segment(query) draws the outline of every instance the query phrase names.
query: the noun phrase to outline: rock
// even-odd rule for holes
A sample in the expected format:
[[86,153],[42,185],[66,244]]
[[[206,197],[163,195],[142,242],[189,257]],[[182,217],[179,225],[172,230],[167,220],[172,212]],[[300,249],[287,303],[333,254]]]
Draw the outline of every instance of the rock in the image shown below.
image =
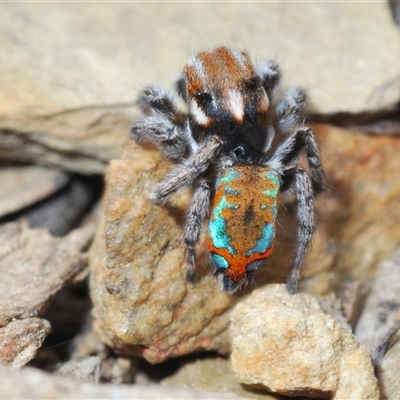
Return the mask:
[[49,322],[40,318],[25,318],[27,319],[10,321],[7,325],[0,327],[0,362],[7,363],[16,369],[20,369],[35,357],[37,351],[43,343],[46,336],[50,333],[51,329]]
[[377,269],[377,274],[365,303],[363,311],[360,317],[355,330],[355,334],[360,342],[373,350],[381,344],[390,328],[395,325],[396,321],[400,321],[400,249],[397,249],[390,259],[385,260],[380,263]]
[[0,361],[11,363],[15,368],[20,368],[32,359],[50,331],[50,326],[49,322],[38,317],[44,314],[55,294],[64,286],[80,273],[87,264],[84,252],[88,245],[93,233],[93,225],[73,232],[64,238],[55,238],[43,230],[31,230],[23,223],[9,223],[1,226],[0,233],[0,290],[2,294],[0,298]]
[[229,359],[217,358],[207,358],[205,359],[199,359],[195,361],[189,362],[181,367],[177,372],[161,381],[161,384],[170,387],[187,387],[199,390],[220,393],[232,393],[243,399],[277,400],[282,398],[268,392],[258,391],[240,384],[236,379],[231,366]]
[[233,300],[231,296],[221,291],[208,266],[208,254],[203,250],[198,256],[198,280],[192,284],[186,281],[186,262],[181,239],[186,210],[189,203],[189,191],[180,191],[166,207],[157,207],[148,199],[151,188],[166,172],[170,165],[155,151],[143,150],[139,160],[128,145],[122,160],[116,160],[111,163],[106,175],[105,220],[99,229],[90,253],[91,279],[91,295],[94,307],[95,329],[101,341],[125,355],[142,356],[154,363],[200,350],[215,350],[227,354],[229,347],[227,328],[229,324],[228,310]]
[[343,314],[353,331],[357,323],[364,307],[366,298],[370,290],[370,282],[349,281],[345,283],[345,284],[340,294],[341,294],[340,301],[342,305],[341,310]]
[[0,326],[3,326],[13,319],[19,319],[36,317],[46,310],[52,297],[65,285],[73,279],[86,265],[86,257],[84,253],[91,239],[93,232],[93,225],[85,228],[76,230],[64,238],[55,238],[43,230],[31,230],[22,223],[10,223],[2,226],[0,233],[0,274],[2,278],[0,284]]
[[400,383],[398,377],[398,368],[400,361],[400,346],[399,337],[397,334],[395,342],[393,340],[393,345],[386,354],[379,368],[378,377],[378,381],[379,387],[381,394],[381,400],[389,400],[396,399],[400,398]]
[[100,378],[101,364],[101,358],[94,356],[86,357],[82,359],[72,359],[65,363],[58,369],[57,374],[60,376],[70,378],[82,382],[86,382],[99,383]]
[[2,191],[2,195],[0,199],[0,217],[18,211],[22,208],[26,207],[47,197],[66,185],[69,179],[69,175],[62,171],[58,170],[45,168],[37,166],[10,166],[1,168],[0,172],[0,186]]
[[109,357],[103,361],[101,367],[101,378],[102,382],[110,382],[114,384],[132,384],[133,382],[138,383],[136,380],[137,378],[137,359],[118,357]]
[[302,293],[292,296],[287,293],[283,285],[269,285],[262,289],[255,290],[247,299],[237,305],[233,310],[231,330],[232,338],[232,352],[231,357],[233,370],[241,383],[288,395],[320,397],[330,396],[334,399],[378,399],[379,395],[369,350],[358,344],[351,332],[344,328],[330,316],[325,314],[314,297],[308,294]]
[[[102,189],[102,179],[98,176],[84,176],[75,174],[71,178],[68,184],[61,190],[52,196],[33,206],[23,214],[23,218],[27,218],[30,228],[45,228],[54,236],[64,236],[79,226],[83,219],[89,212],[101,195]],[[93,215],[86,219],[94,218]]]
[[72,399],[94,399],[98,398],[105,399],[158,399],[162,398],[185,399],[229,399],[234,400],[239,398],[231,394],[201,392],[196,390],[180,388],[168,388],[164,386],[154,385],[104,385],[82,382],[77,382],[70,379],[53,376],[33,368],[25,368],[20,371],[12,371],[8,366],[0,365],[0,386],[2,389],[2,399],[6,400],[21,399],[25,399],[40,400],[44,398],[49,398],[57,400]]
[[[209,47],[208,43],[233,43],[240,47],[247,47],[255,61],[266,58],[276,59],[284,72],[285,86],[298,85],[307,88],[312,111],[319,114],[360,113],[391,108],[398,100],[399,85],[398,74],[399,34],[386,3],[381,2],[365,7],[360,3],[298,3],[294,4],[270,3],[261,9],[258,3],[207,4],[163,3],[161,14],[157,3],[135,3],[70,4],[67,8],[57,2],[49,4],[1,3],[0,14],[2,30],[0,46],[3,50],[0,56],[0,90],[7,99],[0,105],[0,159],[56,165],[70,170],[87,173],[103,173],[107,161],[118,156],[122,145],[126,141],[135,110],[133,106],[139,90],[147,83],[160,83],[167,86],[177,75],[194,49]],[[163,35],[156,34],[163,26]],[[241,30],[236,28],[239,19]]]

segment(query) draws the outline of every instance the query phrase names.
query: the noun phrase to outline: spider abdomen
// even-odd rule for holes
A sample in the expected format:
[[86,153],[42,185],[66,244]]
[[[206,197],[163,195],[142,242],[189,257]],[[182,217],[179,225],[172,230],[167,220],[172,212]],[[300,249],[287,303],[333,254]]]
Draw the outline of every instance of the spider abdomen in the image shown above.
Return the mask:
[[237,165],[226,168],[216,181],[215,193],[209,224],[209,249],[216,268],[216,274],[223,274],[223,285],[225,290],[231,291],[239,287],[242,281],[246,281],[254,270],[272,253],[275,234],[275,223],[277,212],[277,199],[281,182],[279,174],[269,167],[249,165]]

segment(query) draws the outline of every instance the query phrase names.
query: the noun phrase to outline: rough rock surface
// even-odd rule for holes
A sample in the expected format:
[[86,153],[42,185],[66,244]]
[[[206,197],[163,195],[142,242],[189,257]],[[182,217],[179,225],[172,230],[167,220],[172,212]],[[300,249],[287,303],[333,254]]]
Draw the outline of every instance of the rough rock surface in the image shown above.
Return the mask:
[[105,220],[98,233],[90,253],[91,277],[91,295],[94,305],[95,327],[101,340],[124,353],[143,356],[152,363],[160,362],[168,358],[182,355],[198,350],[217,350],[223,353],[228,351],[227,329],[229,322],[228,311],[233,299],[227,293],[223,293],[207,267],[208,255],[203,251],[198,257],[198,280],[192,284],[186,281],[186,263],[181,238],[185,215],[189,200],[189,191],[182,191],[165,207],[155,206],[149,199],[150,189],[167,171],[169,163],[162,160],[157,151],[143,150],[140,159],[133,157],[128,145],[123,160],[112,161],[106,176],[106,201]]
[[218,393],[232,393],[244,399],[267,400],[274,400],[283,399],[280,395],[258,390],[245,385],[241,385],[236,378],[233,372],[229,359],[217,358],[208,358],[206,359],[199,359],[193,362],[190,362],[184,365],[175,373],[171,376],[162,380],[160,384],[171,387],[187,387],[200,390],[212,391]]
[[248,49],[255,60],[274,57],[282,67],[287,85],[300,85],[308,90],[311,108],[317,113],[362,112],[388,108],[397,102],[400,83],[398,76],[399,33],[385,2],[377,2],[366,7],[361,3],[326,2],[289,4],[284,2],[268,3],[231,3],[228,8],[224,3],[163,3],[161,13],[159,4],[150,2],[124,3],[29,3],[7,2],[0,5],[1,34],[0,39],[0,91],[7,100],[2,102],[0,108],[0,158],[63,166],[71,170],[85,172],[102,172],[108,160],[118,156],[122,143],[126,140],[133,115],[133,105],[138,91],[147,83],[153,82],[168,85],[177,75],[193,50],[229,42]]
[[254,291],[249,297],[234,308],[232,315],[231,335],[233,340],[231,359],[234,372],[241,383],[258,387],[263,387],[268,390],[288,395],[300,395],[318,397],[330,395],[335,399],[378,399],[379,395],[369,350],[359,345],[354,336],[331,317],[322,311],[316,299],[308,294],[289,295],[283,285],[270,285],[264,288]]
[[384,358],[378,370],[378,382],[381,395],[380,400],[391,400],[400,398],[400,385],[399,376],[400,354],[400,346],[399,335],[397,334],[395,338],[393,346],[389,349]]
[[55,238],[43,230],[32,230],[22,223],[10,223],[2,226],[0,230],[0,338],[0,361],[10,363],[15,367],[21,367],[32,359],[50,331],[49,323],[39,317],[45,312],[52,298],[60,289],[74,278],[87,264],[86,258],[83,252],[89,245],[93,232],[93,225],[77,230],[64,238]]
[[101,359],[96,356],[93,356],[80,359],[72,359],[65,363],[58,369],[57,374],[61,376],[70,378],[76,381],[85,382],[99,383],[100,378],[101,374]]
[[373,350],[380,345],[386,334],[391,327],[395,325],[396,321],[400,321],[400,250],[396,250],[391,259],[387,259],[380,263],[377,269],[377,274],[365,304],[364,310],[360,317],[355,330],[355,333],[359,341]]
[[0,327],[0,361],[6,363],[10,364],[13,368],[17,369],[21,368],[34,358],[38,349],[40,348],[44,341],[44,340],[51,330],[50,324],[47,320],[39,318],[25,318],[27,319],[10,321],[7,325]]
[[[388,332],[397,325],[400,320],[400,252],[398,248],[391,258],[380,263],[377,269],[377,276],[373,282],[371,290],[368,296],[362,313],[356,327],[355,334],[360,342],[374,350],[383,343]],[[398,368],[400,361],[400,352],[399,331],[391,339],[389,343],[389,349],[377,369],[378,382],[382,400],[388,400],[400,398],[400,386],[398,376]]]
[[88,383],[76,382],[70,379],[52,376],[41,371],[31,368],[25,368],[20,371],[12,371],[12,369],[4,365],[0,365],[0,386],[2,390],[1,400],[27,399],[40,400],[45,398],[59,400],[69,399],[73,400],[80,399],[134,399],[132,400],[171,398],[172,399],[212,399],[219,400],[228,399],[235,400],[240,398],[232,394],[213,393],[189,389],[179,388],[172,388],[162,387],[158,385],[101,385]]

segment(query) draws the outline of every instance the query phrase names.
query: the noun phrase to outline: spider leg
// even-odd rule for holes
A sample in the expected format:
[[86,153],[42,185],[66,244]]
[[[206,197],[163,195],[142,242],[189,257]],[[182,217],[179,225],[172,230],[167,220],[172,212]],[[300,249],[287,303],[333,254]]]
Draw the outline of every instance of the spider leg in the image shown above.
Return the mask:
[[[279,146],[271,159],[265,163],[273,168],[282,175],[283,184],[281,190],[286,190],[289,186],[294,188],[298,203],[298,209],[297,213],[298,223],[298,230],[297,235],[298,241],[297,248],[292,263],[292,268],[287,281],[287,289],[289,293],[295,293],[300,277],[301,266],[316,227],[316,220],[314,208],[314,197],[324,189],[325,185],[319,150],[312,129],[303,127],[298,129],[293,135],[288,138]],[[298,168],[299,156],[304,148],[310,169],[310,175],[304,170]]]
[[212,136],[199,147],[197,151],[190,156],[188,160],[183,163],[178,165],[159,183],[155,186],[150,198],[156,203],[164,204],[172,194],[173,194],[182,187],[193,183],[198,176],[206,170],[218,154],[222,148],[223,144],[222,140],[216,136]]
[[183,100],[187,103],[188,99],[187,98],[187,93],[186,82],[183,76],[181,75],[175,82],[175,87],[177,92],[179,96],[181,96]]
[[186,253],[188,262],[187,279],[192,281],[195,276],[195,250],[198,243],[204,220],[208,214],[210,205],[210,186],[208,181],[202,178],[194,191],[192,200],[187,217],[183,240],[186,248]]
[[257,68],[257,72],[261,79],[262,79],[263,85],[271,104],[273,104],[276,96],[276,92],[278,87],[281,76],[280,70],[278,65],[274,61],[270,60],[263,60],[258,64]]
[[191,143],[192,139],[189,126],[186,115],[179,111],[175,106],[172,94],[164,89],[154,85],[150,85],[139,94],[138,105],[146,116],[136,119],[131,129],[131,137],[139,142],[149,141],[154,143],[159,150],[168,158],[179,159],[187,152],[188,147],[193,147]]
[[299,169],[294,176],[294,188],[298,202],[298,209],[297,213],[298,223],[298,230],[297,234],[298,240],[297,249],[293,258],[291,271],[287,280],[286,286],[289,293],[294,294],[297,290],[298,283],[300,279],[301,266],[311,240],[316,228],[316,219],[314,209],[314,192],[311,180],[305,170]]
[[312,186],[315,195],[321,192],[325,189],[325,184],[324,175],[321,162],[321,158],[318,146],[313,132],[311,128],[303,127],[297,130],[293,135],[288,138],[279,146],[271,159],[266,163],[284,176],[285,172],[296,167],[298,163],[298,158],[302,150],[305,149],[310,171]]
[[300,126],[302,114],[305,105],[306,97],[304,92],[299,88],[294,87],[289,89],[285,92],[281,101],[277,106],[275,111],[276,113],[276,121],[275,125],[277,132],[281,133],[285,133],[293,131],[296,127]]
[[149,85],[142,90],[139,95],[137,102],[139,107],[143,113],[147,115],[162,114],[172,119],[177,117],[181,114],[176,107],[174,102],[174,98],[173,94],[169,91],[159,86],[155,85]]
[[178,126],[168,119],[163,116],[148,116],[136,119],[131,129],[131,137],[139,142],[143,142],[147,141],[151,142],[168,158],[175,159],[177,160],[183,157],[187,150],[187,143],[185,130],[184,126]]

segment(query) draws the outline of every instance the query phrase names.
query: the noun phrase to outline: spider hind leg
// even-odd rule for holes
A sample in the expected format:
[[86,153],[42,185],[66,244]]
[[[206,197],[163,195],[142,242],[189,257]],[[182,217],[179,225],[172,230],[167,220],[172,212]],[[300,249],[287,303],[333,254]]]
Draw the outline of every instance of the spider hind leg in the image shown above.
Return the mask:
[[314,209],[314,193],[311,180],[305,170],[299,169],[295,174],[293,183],[298,203],[297,214],[298,225],[297,238],[297,248],[291,264],[291,271],[287,280],[286,286],[289,293],[294,294],[297,290],[298,283],[300,279],[300,275],[302,263],[316,228],[316,219]]
[[[280,173],[283,179],[282,191],[292,187],[295,192],[298,204],[297,215],[298,224],[297,239],[297,248],[294,256],[292,260],[292,267],[287,282],[287,291],[292,294],[296,292],[300,275],[302,263],[316,228],[316,220],[314,208],[314,199],[317,194],[324,190],[325,184],[319,150],[313,132],[310,128],[300,128],[280,145],[273,156],[267,163]],[[299,156],[304,149],[307,159],[309,165],[310,175],[303,169],[299,167]]]

